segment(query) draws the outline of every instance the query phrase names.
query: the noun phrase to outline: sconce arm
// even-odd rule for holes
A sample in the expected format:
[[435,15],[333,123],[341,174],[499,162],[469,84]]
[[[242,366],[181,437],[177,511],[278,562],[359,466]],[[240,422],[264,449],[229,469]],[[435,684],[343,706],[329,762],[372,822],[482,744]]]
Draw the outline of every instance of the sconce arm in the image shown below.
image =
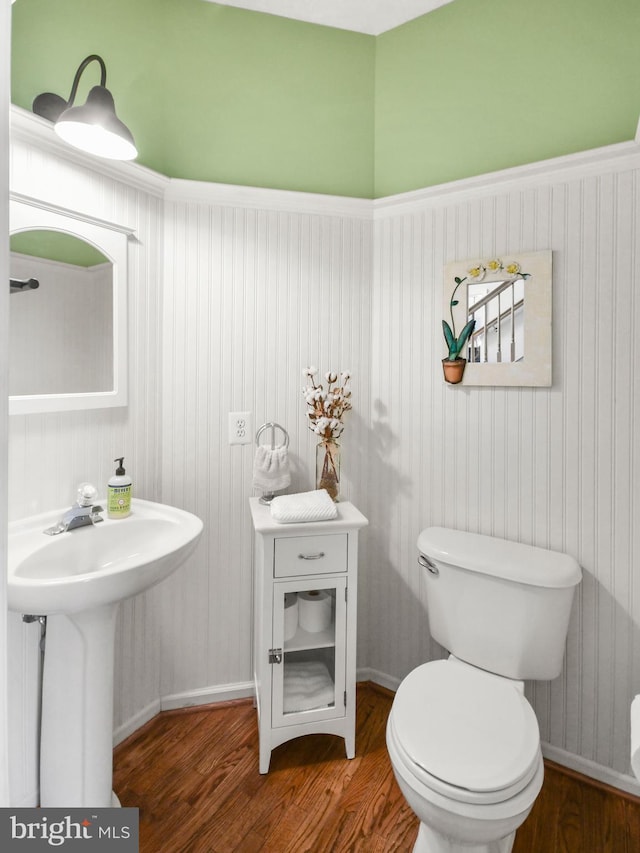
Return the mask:
[[79,82],[83,72],[90,63],[95,60],[99,63],[101,70],[100,86],[106,87],[106,66],[103,59],[98,55],[94,54],[85,58],[77,69],[73,82],[70,94],[67,103],[67,107],[73,106],[77,92]]

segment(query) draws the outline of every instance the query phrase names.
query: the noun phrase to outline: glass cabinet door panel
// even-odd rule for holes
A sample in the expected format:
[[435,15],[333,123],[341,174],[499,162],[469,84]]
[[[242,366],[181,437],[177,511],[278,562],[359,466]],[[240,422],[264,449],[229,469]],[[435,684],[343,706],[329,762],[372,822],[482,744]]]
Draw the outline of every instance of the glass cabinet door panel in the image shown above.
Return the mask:
[[272,665],[272,703],[273,725],[278,726],[315,719],[322,720],[344,715],[346,615],[346,578],[306,578],[302,580],[274,584],[273,647],[277,652]]

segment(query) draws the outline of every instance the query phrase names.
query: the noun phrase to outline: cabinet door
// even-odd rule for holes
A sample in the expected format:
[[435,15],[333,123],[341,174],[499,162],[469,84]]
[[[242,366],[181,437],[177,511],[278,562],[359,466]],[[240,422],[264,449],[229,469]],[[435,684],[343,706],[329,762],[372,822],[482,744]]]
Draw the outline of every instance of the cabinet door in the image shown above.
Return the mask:
[[345,716],[346,665],[346,605],[347,577],[332,578],[323,576],[273,583],[273,647],[275,653],[272,657],[272,726],[278,727]]

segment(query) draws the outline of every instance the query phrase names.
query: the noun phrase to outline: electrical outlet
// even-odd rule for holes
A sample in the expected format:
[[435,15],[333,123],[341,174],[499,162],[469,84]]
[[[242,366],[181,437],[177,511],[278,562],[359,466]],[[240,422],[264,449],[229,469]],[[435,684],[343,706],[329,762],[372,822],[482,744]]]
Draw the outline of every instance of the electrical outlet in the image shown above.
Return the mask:
[[230,412],[228,422],[229,444],[250,444],[253,440],[252,417],[252,412]]

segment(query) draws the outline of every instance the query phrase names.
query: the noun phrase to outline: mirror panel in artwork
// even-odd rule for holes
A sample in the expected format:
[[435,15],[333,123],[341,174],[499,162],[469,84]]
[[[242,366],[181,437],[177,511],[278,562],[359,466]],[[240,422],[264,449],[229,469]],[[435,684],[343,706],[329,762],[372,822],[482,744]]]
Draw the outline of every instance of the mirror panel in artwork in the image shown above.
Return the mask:
[[523,360],[525,344],[524,337],[524,282],[521,278],[487,283],[474,283],[467,286],[468,301],[467,318],[477,321],[470,339],[470,363],[491,363],[518,362]]
[[10,414],[121,406],[127,403],[126,315],[127,230],[95,220],[83,219],[73,212],[12,199],[11,206],[10,272]]
[[460,384],[476,385],[551,386],[551,309],[552,251],[541,251],[480,260],[476,258],[448,264],[445,269],[444,292],[444,316],[446,323],[455,331],[463,330],[470,322],[472,329],[459,356],[467,360]]

